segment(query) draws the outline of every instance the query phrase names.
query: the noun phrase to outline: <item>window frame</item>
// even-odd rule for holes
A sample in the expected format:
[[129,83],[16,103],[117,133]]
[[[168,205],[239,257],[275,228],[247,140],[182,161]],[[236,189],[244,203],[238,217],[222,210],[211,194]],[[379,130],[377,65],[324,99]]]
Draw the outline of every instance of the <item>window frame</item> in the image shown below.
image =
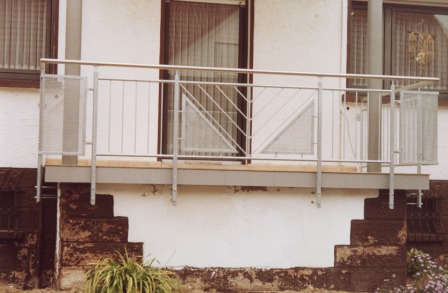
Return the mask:
[[[443,7],[437,6],[427,6],[415,4],[414,5],[398,4],[384,3],[383,6],[383,74],[387,75],[391,75],[392,69],[392,49],[393,45],[392,40],[393,35],[392,32],[392,28],[393,16],[396,11],[403,12],[410,12],[430,14],[444,14],[448,15],[448,5]],[[352,17],[351,17],[353,9],[367,9],[367,3],[364,1],[354,0],[350,0],[348,6],[347,44],[347,72],[350,73],[351,66],[350,62],[351,52],[351,33]],[[448,105],[448,89],[439,92],[439,105]],[[383,88],[387,89],[390,88],[390,82],[383,82]],[[345,86],[350,87],[350,81],[348,78]],[[433,91],[430,88],[429,91]]]
[[[254,22],[254,0],[245,0],[245,8],[240,7],[240,29],[239,42],[244,45],[239,47],[238,64],[238,68],[249,69],[253,68]],[[162,96],[165,90],[163,84],[159,84],[159,110],[158,115],[159,119],[158,126],[159,132],[158,137],[157,152],[160,154],[167,154],[168,143],[166,135],[168,124],[167,116],[165,112],[167,108],[166,101]],[[160,64],[168,64],[168,42],[169,38],[168,34],[169,26],[169,7],[171,0],[161,0],[161,18],[160,41],[160,56],[159,60]],[[233,0],[227,2],[216,0],[175,0],[185,2],[196,2],[221,5],[238,5],[237,2],[242,2]],[[243,83],[252,83],[252,76],[248,76],[244,74],[239,74],[238,78],[238,82]],[[168,76],[167,70],[159,70],[159,80],[165,80]],[[245,139],[242,139],[242,135],[238,134],[237,142],[245,150]],[[245,102],[241,98],[238,102],[238,106],[243,109],[246,107]],[[240,124],[241,117],[238,117],[238,124]],[[244,124],[241,128],[245,128]]]
[[[40,70],[10,70],[0,69],[0,87],[10,87],[33,88],[40,88]],[[47,40],[46,38],[45,58],[57,58],[58,42],[58,31],[59,9],[59,0],[47,0],[47,19],[46,32]],[[47,73],[56,73],[57,67],[54,65],[47,65],[46,70]]]

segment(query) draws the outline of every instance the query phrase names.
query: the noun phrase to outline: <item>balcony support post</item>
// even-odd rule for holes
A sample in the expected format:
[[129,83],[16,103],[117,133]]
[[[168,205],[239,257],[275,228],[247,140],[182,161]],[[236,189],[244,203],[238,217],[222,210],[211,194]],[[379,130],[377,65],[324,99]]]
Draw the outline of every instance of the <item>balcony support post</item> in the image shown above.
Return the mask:
[[394,162],[395,156],[395,92],[395,86],[392,82],[390,93],[390,151],[389,149],[390,155],[390,164],[389,197],[389,208],[394,210],[394,199],[395,179],[395,160]]
[[178,166],[179,144],[179,109],[180,87],[180,80],[179,71],[176,71],[175,76],[173,104],[174,105],[173,114],[174,112],[173,125],[173,157],[172,180],[172,198],[171,200],[173,205],[176,205],[177,197],[178,172]]
[[321,206],[321,198],[322,176],[322,108],[323,90],[323,86],[322,79],[320,76],[318,84],[318,115],[317,120],[318,118],[317,125],[317,164],[316,168],[317,172],[316,193],[316,197],[317,207],[320,208]]
[[37,172],[36,193],[36,202],[40,202],[41,198],[42,191],[42,187],[43,165],[43,155],[41,154],[42,132],[41,128],[42,126],[43,109],[42,100],[42,82],[43,76],[45,73],[45,64],[41,62],[40,69],[41,69],[40,76],[40,92],[39,113],[39,125],[38,146],[38,157]]
[[91,180],[90,201],[90,205],[95,205],[96,197],[96,159],[97,137],[97,123],[98,101],[98,66],[95,66],[94,72],[93,89],[93,96],[92,131],[92,143],[91,166]]
[[[379,75],[383,74],[383,0],[368,0],[368,73],[374,75]],[[381,160],[381,137],[380,133],[381,129],[381,93],[377,92],[370,92],[368,100],[368,160]],[[382,81],[378,79],[368,79],[368,89],[382,89]],[[381,172],[381,163],[375,162],[371,162],[367,164],[367,172]]]

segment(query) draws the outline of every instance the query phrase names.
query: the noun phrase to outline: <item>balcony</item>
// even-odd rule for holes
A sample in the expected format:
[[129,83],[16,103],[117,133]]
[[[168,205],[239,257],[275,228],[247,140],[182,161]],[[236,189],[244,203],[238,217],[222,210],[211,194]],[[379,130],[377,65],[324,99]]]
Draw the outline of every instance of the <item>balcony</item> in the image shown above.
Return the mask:
[[[65,66],[80,66],[81,76],[48,75],[42,72],[41,81],[38,188],[44,173],[46,182],[91,183],[91,203],[95,204],[95,188],[98,183],[121,184],[167,184],[172,186],[172,202],[177,202],[177,185],[220,185],[254,187],[301,187],[315,190],[317,207],[321,204],[322,188],[365,189],[390,189],[390,207],[393,208],[393,190],[398,189],[429,189],[429,175],[420,173],[421,165],[437,163],[437,93],[430,90],[437,78],[380,76],[272,71],[157,65],[128,64],[42,59],[42,64],[58,64],[60,73]],[[345,88],[347,79],[379,79],[391,85],[388,89]],[[379,110],[373,120],[369,108],[376,100]],[[78,158],[68,164],[63,160],[69,156]],[[369,166],[376,166],[379,171],[367,172]],[[373,145],[376,150],[373,156],[369,150]],[[371,133],[378,133],[374,140]]]

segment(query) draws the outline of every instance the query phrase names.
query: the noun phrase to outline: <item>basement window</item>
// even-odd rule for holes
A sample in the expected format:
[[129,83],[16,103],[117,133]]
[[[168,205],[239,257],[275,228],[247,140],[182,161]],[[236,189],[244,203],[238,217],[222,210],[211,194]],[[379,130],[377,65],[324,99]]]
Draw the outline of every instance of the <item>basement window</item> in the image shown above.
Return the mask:
[[22,233],[17,230],[17,216],[15,210],[15,191],[0,191],[0,239],[11,239],[20,238]]
[[444,228],[441,210],[443,200],[442,196],[428,193],[423,194],[422,201],[422,207],[418,209],[417,203],[418,191],[408,192],[407,218],[408,242],[443,242],[445,238],[445,230]]

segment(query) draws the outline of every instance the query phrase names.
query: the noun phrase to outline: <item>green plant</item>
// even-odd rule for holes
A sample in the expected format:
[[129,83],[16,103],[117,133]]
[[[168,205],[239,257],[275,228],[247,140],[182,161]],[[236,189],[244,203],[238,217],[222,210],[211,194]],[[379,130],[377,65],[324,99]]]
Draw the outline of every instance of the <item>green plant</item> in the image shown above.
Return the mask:
[[409,276],[413,276],[418,272],[422,273],[424,269],[426,269],[430,264],[431,260],[428,254],[427,254],[422,251],[415,248],[411,248],[407,253],[407,272]]
[[86,293],[163,293],[180,292],[180,283],[173,272],[161,268],[153,267],[155,258],[146,263],[142,260],[136,260],[130,257],[126,250],[124,255],[117,251],[117,257],[110,257],[102,258],[95,263],[93,268],[87,272]]
[[407,270],[409,278],[406,286],[402,286],[391,289],[378,288],[376,292],[410,293],[425,293],[427,292],[448,293],[448,271],[440,264],[432,260],[429,254],[423,252],[423,251],[413,248],[407,252]]

